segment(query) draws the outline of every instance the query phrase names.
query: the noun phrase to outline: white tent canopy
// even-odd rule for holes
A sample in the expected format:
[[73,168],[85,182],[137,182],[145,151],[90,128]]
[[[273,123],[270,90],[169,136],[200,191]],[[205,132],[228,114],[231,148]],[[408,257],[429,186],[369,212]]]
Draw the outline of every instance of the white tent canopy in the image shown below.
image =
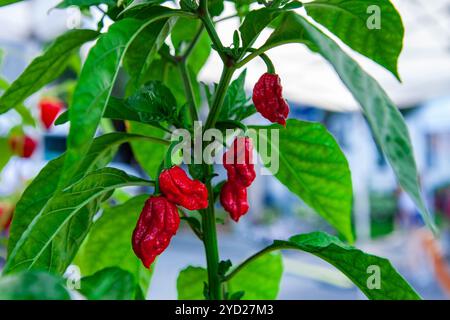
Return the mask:
[[[402,107],[412,106],[432,98],[441,96],[450,93],[450,0],[435,0],[431,1],[423,0],[395,0],[394,2],[402,16],[405,27],[405,35],[404,48],[399,60],[399,72],[403,83],[399,83],[389,72],[359,54],[351,54],[363,67],[367,71],[378,80],[396,104]],[[316,106],[332,110],[343,111],[355,110],[359,107],[330,65],[321,56],[312,53],[303,46],[295,44],[269,50],[269,54],[282,78],[285,96],[289,100],[297,103]],[[218,81],[221,65],[217,55],[213,55],[201,74],[201,79],[205,81]],[[250,91],[254,83],[265,70],[264,64],[256,58],[248,67],[248,76],[247,87]],[[238,27],[238,20],[221,22],[218,28],[219,34],[227,39],[226,45],[231,44],[233,31]],[[262,39],[266,38],[271,32],[263,32]]]
[[[408,107],[436,97],[450,94],[450,0],[393,0],[402,15],[405,26],[405,37],[404,48],[399,61],[399,73],[404,83],[399,83],[391,74],[359,54],[351,53],[369,73],[375,77],[386,90],[395,103],[401,107]],[[357,104],[327,62],[320,56],[309,51],[302,45],[292,44],[270,50],[269,53],[276,66],[277,71],[281,76],[286,98],[292,102],[320,107],[340,111],[357,110]],[[47,11],[57,4],[59,0],[24,1],[7,7],[0,8],[0,43],[20,42],[31,34],[43,40],[48,40],[65,30],[73,17],[74,12],[57,10]],[[221,64],[217,54],[213,54],[199,76],[202,81],[219,81]],[[257,58],[248,65],[247,89],[251,90],[253,85],[265,70],[264,64]],[[233,32],[239,25],[238,19],[223,21],[218,27],[219,34],[225,38],[225,45],[231,44]],[[262,36],[260,43],[271,33],[267,30]],[[231,11],[230,2],[225,9]]]

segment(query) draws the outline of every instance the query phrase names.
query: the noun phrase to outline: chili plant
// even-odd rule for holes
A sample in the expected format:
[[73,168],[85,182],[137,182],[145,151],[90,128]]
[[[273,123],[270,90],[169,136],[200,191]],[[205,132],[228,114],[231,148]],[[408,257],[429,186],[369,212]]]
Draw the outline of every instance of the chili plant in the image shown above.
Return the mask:
[[[74,289],[89,298],[141,298],[147,290],[155,258],[164,251],[181,222],[187,224],[204,245],[207,268],[189,266],[180,273],[177,282],[179,299],[229,299],[276,298],[282,273],[281,250],[298,250],[310,253],[326,261],[341,271],[370,299],[419,299],[418,295],[387,260],[364,252],[352,246],[354,235],[351,224],[352,192],[351,176],[347,160],[333,137],[322,124],[288,118],[289,107],[282,95],[282,83],[270,58],[270,49],[289,44],[298,44],[321,56],[330,64],[361,107],[375,140],[390,163],[400,184],[415,202],[427,224],[434,228],[420,192],[415,161],[407,128],[400,112],[375,79],[368,74],[342,49],[345,45],[379,64],[400,80],[396,64],[402,48],[404,31],[400,15],[389,0],[316,0],[305,3],[288,0],[232,0],[226,2],[236,10],[232,16],[224,16],[224,0],[139,1],[116,0],[63,0],[56,9],[63,9],[73,5],[83,10],[99,6],[104,14],[96,30],[78,29],[68,31],[57,38],[5,91],[0,99],[0,114],[22,105],[25,99],[59,77],[83,44],[95,41],[80,71],[68,110],[56,120],[56,124],[70,122],[66,152],[46,165],[26,189],[16,207],[10,231],[7,260],[0,283],[0,296],[22,297],[30,283],[42,284],[41,299],[53,293],[52,298],[70,298],[59,277],[76,265],[84,276]],[[193,134],[197,121],[202,121],[201,134],[213,129],[239,129],[238,137],[229,150],[252,157],[252,140],[263,161],[267,156],[260,146],[268,143],[270,151],[278,155],[279,167],[273,171],[274,177],[312,208],[340,234],[340,238],[321,232],[296,235],[273,243],[242,262],[231,261],[219,254],[215,210],[221,204],[235,222],[244,219],[249,207],[246,190],[256,176],[252,161],[225,163],[228,178],[226,182],[216,180],[218,166],[207,162],[188,163],[191,145],[181,153],[170,134],[180,130]],[[122,143],[130,143],[135,157],[151,179],[144,179],[107,166]],[[258,58],[263,60],[268,69],[255,86],[252,104],[244,89],[245,72],[248,62]],[[199,83],[197,75],[211,54],[219,56],[222,66],[220,81],[212,87]],[[231,44],[225,43],[216,30],[216,25],[229,18],[241,19]],[[129,186],[148,186],[144,194],[112,204],[107,201],[118,189]],[[102,118],[125,121],[126,132],[112,132],[96,135]],[[244,120],[258,112],[268,120],[268,125],[254,125]],[[120,72],[126,75],[125,90],[114,90]],[[112,283],[121,290],[98,291],[99,284]],[[256,47],[257,40],[264,29],[270,30],[270,36]],[[231,140],[203,143],[202,152],[215,142],[226,146]],[[106,17],[114,22],[103,32]],[[95,223],[93,217],[102,207],[104,211]],[[204,118],[200,111],[202,106],[208,111]],[[18,1],[0,1],[4,5]]]

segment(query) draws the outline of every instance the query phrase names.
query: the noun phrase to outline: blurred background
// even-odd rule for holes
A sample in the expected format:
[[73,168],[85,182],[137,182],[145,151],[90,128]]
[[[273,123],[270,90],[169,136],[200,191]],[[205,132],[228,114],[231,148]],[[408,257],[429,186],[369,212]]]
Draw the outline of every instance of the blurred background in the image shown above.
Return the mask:
[[[368,71],[378,80],[401,110],[409,127],[424,194],[441,232],[439,239],[434,239],[424,228],[419,213],[410,199],[398,186],[391,169],[370,135],[369,129],[356,103],[328,64],[318,56],[297,45],[271,50],[269,54],[283,80],[284,92],[291,108],[290,117],[324,123],[336,138],[348,159],[352,174],[354,197],[353,212],[357,246],[368,252],[389,258],[395,266],[425,299],[450,299],[450,27],[450,0],[394,0],[405,24],[405,43],[399,62],[400,83],[389,73],[358,54],[350,53]],[[275,238],[283,239],[288,235],[318,230],[333,231],[323,220],[271,176],[258,176],[250,191],[251,210],[237,225],[226,219],[219,227],[219,245],[221,249],[221,259],[231,259],[235,264]],[[96,20],[103,14],[95,8],[87,14],[71,8],[67,10],[50,10],[59,2],[51,0],[34,0],[0,8],[0,48],[3,52],[3,62],[0,68],[0,75],[9,82],[13,81],[34,57],[41,53],[53,38],[69,29],[78,27],[97,28]],[[284,272],[279,299],[364,299],[363,295],[339,271],[309,255],[284,251]],[[37,150],[30,159],[13,157],[4,166],[0,176],[0,210],[6,211],[46,162],[64,151],[68,127],[64,124],[45,131],[38,127],[26,128],[26,133],[38,142]],[[150,299],[176,299],[176,276],[187,264],[205,266],[203,246],[187,229],[182,229],[173,240],[169,248],[158,260],[148,295]],[[42,96],[58,96],[74,83],[69,80],[74,77],[69,70],[64,76],[66,81],[54,84],[26,101],[26,105],[32,114],[38,115],[37,103]],[[130,148],[124,145],[112,164],[137,175],[144,174],[132,157]],[[208,83],[217,82],[220,74],[219,58],[213,54],[200,74],[200,80]],[[265,70],[264,64],[256,59],[248,65],[246,88],[250,93],[254,83]],[[0,116],[0,137],[5,135],[21,121],[20,116],[12,111]],[[233,30],[239,27],[239,21],[231,19],[220,24],[217,29],[227,45],[232,42]],[[7,231],[3,231],[0,244],[0,269],[4,260]],[[267,123],[261,118],[256,116],[248,120],[252,123]],[[78,67],[81,61],[73,60],[73,69]],[[0,169],[6,160],[0,153]],[[86,54],[90,47],[82,47],[82,55]]]

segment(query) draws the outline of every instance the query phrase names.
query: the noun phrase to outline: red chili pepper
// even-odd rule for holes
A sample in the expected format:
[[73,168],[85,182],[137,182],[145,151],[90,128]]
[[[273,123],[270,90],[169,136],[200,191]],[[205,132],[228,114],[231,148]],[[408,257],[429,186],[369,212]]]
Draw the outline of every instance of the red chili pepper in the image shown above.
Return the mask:
[[254,180],[256,176],[253,161],[253,148],[251,139],[248,137],[237,137],[234,141],[229,151],[225,152],[223,156],[223,164],[226,170],[227,170],[228,180],[232,182],[236,185],[243,187],[249,187]]
[[171,239],[176,233],[179,226],[180,220],[177,207],[163,196],[151,196],[146,202],[133,233],[132,240],[132,246],[135,253],[141,260],[146,268],[149,268],[157,256],[165,250],[169,244]]
[[3,207],[0,203],[0,229],[3,230],[7,230],[9,227],[11,223],[12,219],[12,215],[9,215],[5,221],[5,218],[1,216],[6,215],[10,212],[8,212],[8,207]]
[[64,107],[64,103],[58,99],[56,98],[44,98],[39,102],[40,114],[40,118],[46,129],[49,129],[52,125],[58,115]]
[[289,107],[282,95],[282,88],[279,76],[276,74],[264,73],[254,86],[252,99],[256,108],[261,115],[272,122],[278,123],[284,126],[286,125],[286,119],[289,113]]
[[220,201],[225,211],[229,212],[231,217],[234,221],[238,222],[241,216],[247,213],[249,209],[249,206],[247,200],[247,192],[246,188],[236,185],[229,181],[227,181],[223,186],[221,190],[220,197]]
[[30,158],[34,152],[37,146],[37,142],[33,139],[27,136],[11,136],[9,140],[9,144],[11,149],[13,153],[21,157],[26,158]]
[[208,205],[208,192],[206,186],[201,182],[197,180],[193,180],[188,177],[185,171],[178,166],[175,166],[167,170],[163,170],[159,177],[159,186],[162,193],[166,196],[168,200],[176,204],[184,207],[190,210],[194,210],[205,209]]

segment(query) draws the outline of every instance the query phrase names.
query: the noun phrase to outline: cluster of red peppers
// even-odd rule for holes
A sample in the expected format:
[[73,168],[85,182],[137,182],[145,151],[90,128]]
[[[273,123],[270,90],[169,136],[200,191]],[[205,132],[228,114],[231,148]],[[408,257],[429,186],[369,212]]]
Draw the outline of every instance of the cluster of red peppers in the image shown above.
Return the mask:
[[[57,98],[51,97],[52,98],[47,97],[40,100],[38,106],[39,106],[40,116],[41,121],[46,130],[50,129],[58,115],[60,114],[64,107],[64,103]],[[19,135],[14,133],[9,139],[9,145],[11,150],[14,155],[24,158],[30,158],[34,153],[37,147],[37,141],[29,136],[24,134]]]
[[132,246],[135,253],[141,260],[145,267],[149,268],[157,256],[163,252],[168,246],[172,237],[176,234],[180,221],[177,205],[190,210],[196,210],[205,209],[208,205],[208,192],[206,186],[198,180],[193,180],[189,178],[184,170],[177,166],[173,166],[172,168],[162,171],[159,177],[159,187],[162,195],[155,196],[151,196],[146,202],[133,233],[132,240]]
[[[180,219],[177,206],[181,206],[190,210],[198,210],[208,208],[208,192],[206,186],[200,181],[190,179],[184,170],[176,165],[169,169],[163,170],[159,176],[159,188],[162,195],[152,195],[145,203],[132,236],[132,244],[134,252],[142,261],[145,267],[149,268],[157,256],[163,252],[168,246],[172,237],[176,234],[180,223]],[[253,160],[253,147],[250,137],[236,137],[230,148],[223,156],[223,164],[227,172],[227,180],[220,190],[220,201],[223,207],[230,215],[233,220],[237,222],[249,209],[247,197],[247,189],[252,183],[256,176]],[[282,88],[279,76],[275,74],[264,73],[255,85],[253,92],[253,101],[257,110],[267,119],[285,126],[290,108],[282,96]],[[44,123],[53,122],[58,112],[57,108],[49,107],[43,104],[42,109],[50,110],[48,118]]]
[[247,213],[249,209],[247,198],[247,189],[252,183],[256,176],[253,160],[253,148],[251,140],[249,137],[237,137],[232,144],[229,150],[223,154],[223,164],[227,172],[227,176],[228,178],[221,190],[220,197],[220,201],[224,209],[229,212],[232,219],[237,222],[241,216]]

